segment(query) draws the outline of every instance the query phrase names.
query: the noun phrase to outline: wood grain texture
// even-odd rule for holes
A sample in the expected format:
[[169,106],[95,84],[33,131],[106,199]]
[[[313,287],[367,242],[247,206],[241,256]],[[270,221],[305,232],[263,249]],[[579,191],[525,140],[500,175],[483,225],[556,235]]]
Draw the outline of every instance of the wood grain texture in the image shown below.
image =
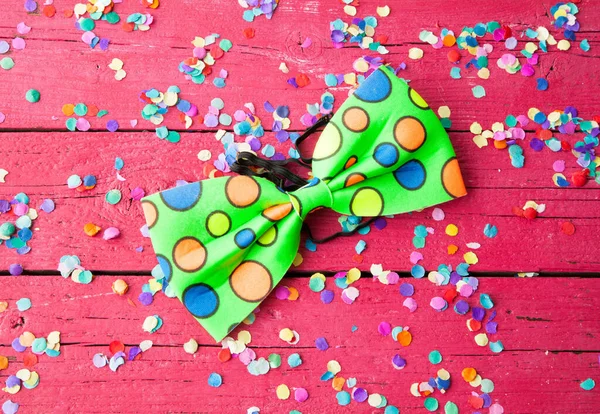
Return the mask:
[[[405,61],[408,67],[402,74],[434,109],[447,104],[452,111],[450,133],[470,195],[442,206],[447,219],[435,223],[430,209],[389,219],[387,228],[323,244],[314,253],[300,248],[305,261],[287,275],[283,282],[300,290],[299,301],[265,300],[254,324],[240,327],[253,333],[252,347],[260,357],[281,353],[284,365],[265,376],[253,377],[239,361],[217,362],[218,348],[176,300],[158,294],[150,307],[142,307],[136,299],[156,262],[149,240],[139,234],[143,221],[140,205],[129,198],[129,190],[139,186],[149,193],[173,186],[177,179],[192,181],[205,178],[198,151],[210,148],[214,158],[223,150],[212,129],[196,121],[186,132],[173,111],[163,125],[182,131],[182,141],[175,145],[157,139],[150,123],[141,119],[140,90],[179,85],[182,97],[197,105],[202,115],[214,97],[223,98],[228,115],[252,101],[267,131],[262,141],[285,153],[289,146],[276,143],[264,102],[290,106],[291,130],[304,130],[299,120],[309,103],[315,103],[326,90],[334,94],[339,108],[350,87],[325,88],[324,75],[351,72],[353,60],[368,53],[355,46],[332,49],[328,23],[337,18],[350,21],[336,0],[282,0],[272,20],[242,21],[242,8],[234,1],[163,1],[148,32],[126,33],[118,26],[99,23],[95,34],[112,40],[108,51],[92,50],[84,44],[73,20],[62,15],[74,2],[55,0],[56,17],[25,13],[22,0],[0,1],[0,39],[9,41],[17,35],[16,26],[21,20],[32,27],[25,50],[7,52],[16,62],[12,71],[0,70],[0,110],[7,118],[0,126],[0,167],[10,172],[0,187],[0,200],[25,191],[37,208],[45,197],[56,201],[56,211],[37,218],[31,253],[22,257],[0,245],[0,275],[13,263],[22,263],[27,273],[22,277],[0,276],[0,299],[9,303],[9,309],[0,315],[0,354],[9,356],[10,368],[0,372],[0,382],[23,366],[23,356],[10,348],[11,340],[27,329],[41,336],[53,330],[62,331],[62,355],[54,360],[43,355],[35,368],[42,378],[39,387],[10,397],[22,405],[19,413],[200,412],[245,413],[249,406],[259,406],[263,413],[286,413],[295,408],[303,413],[383,412],[354,402],[346,409],[338,406],[330,383],[318,381],[329,360],[339,360],[344,378],[356,377],[359,386],[384,395],[404,413],[424,412],[423,400],[410,396],[409,384],[430,379],[442,366],[452,374],[452,386],[445,396],[436,393],[441,405],[452,399],[463,412],[472,412],[466,401],[473,389],[460,378],[460,371],[469,365],[496,384],[491,398],[504,406],[506,413],[600,413],[597,388],[587,393],[578,386],[584,378],[598,378],[600,284],[599,225],[600,187],[592,183],[582,188],[558,189],[551,183],[553,161],[567,160],[567,178],[578,169],[570,153],[533,152],[528,145],[535,127],[530,124],[524,146],[526,161],[523,170],[511,167],[507,151],[475,147],[468,127],[476,120],[485,128],[509,115],[525,114],[531,106],[546,112],[572,105],[588,120],[597,115],[600,102],[600,0],[580,1],[578,40],[588,38],[592,49],[584,54],[575,42],[569,51],[542,54],[534,78],[507,74],[495,65],[505,48],[495,41],[490,58],[491,79],[480,80],[473,69],[463,69],[460,81],[451,79],[447,50],[435,50],[418,40],[419,31],[447,27],[458,33],[462,27],[493,20],[509,25],[518,35],[527,27],[550,26],[549,10],[554,1],[506,0],[479,2],[475,5],[445,0],[361,1],[357,17],[375,15],[376,6],[388,3],[393,13],[381,19],[375,33],[388,36],[386,62],[396,66]],[[435,228],[422,251],[428,272],[442,263],[460,264],[468,242],[480,242],[479,263],[470,268],[480,279],[479,293],[489,293],[496,305],[499,332],[491,340],[502,340],[506,350],[499,355],[476,345],[464,320],[451,309],[437,314],[428,301],[444,291],[425,280],[401,279],[415,284],[419,309],[411,315],[403,306],[397,287],[372,282],[366,272],[356,285],[362,294],[352,306],[343,304],[330,276],[326,287],[337,292],[333,303],[325,306],[309,288],[307,276],[316,271],[335,272],[382,262],[384,268],[408,272],[414,226],[422,224]],[[191,54],[191,39],[217,32],[235,45],[214,67],[230,71],[225,89],[215,88],[212,74],[203,86],[185,80],[176,65]],[[108,355],[108,343],[118,339],[131,346],[150,338],[155,344],[139,361],[129,362],[116,372],[92,367],[92,356],[100,351]],[[110,111],[104,119],[90,119],[92,128],[88,133],[67,133],[61,105],[80,101]],[[88,286],[61,279],[55,270],[63,254],[76,254],[98,277]],[[380,321],[410,327],[414,340],[407,349],[376,332]],[[340,230],[337,213],[321,211],[308,219],[318,238]],[[274,389],[281,384],[306,388],[311,396],[305,404],[278,400]],[[120,228],[122,237],[110,241],[85,236],[82,226],[88,222]],[[91,192],[79,193],[65,186],[70,174],[96,174],[99,185]],[[513,215],[512,208],[529,200],[547,204],[546,212],[531,222]],[[151,336],[141,329],[146,315],[160,314],[165,326]],[[286,326],[300,332],[301,342],[293,347],[278,339],[278,331]],[[114,57],[124,60],[127,77],[119,83],[107,66]],[[303,89],[293,89],[285,79],[306,72],[312,83]],[[111,283],[120,276],[131,286],[125,298],[111,293]],[[123,200],[114,207],[104,202],[104,194],[113,187],[123,190]],[[121,18],[143,9],[136,0],[116,5]],[[351,260],[358,239],[368,242],[361,265]],[[196,356],[186,355],[181,346],[192,336],[201,344]],[[213,389],[206,384],[210,372],[223,374],[224,386]],[[41,102],[31,105],[23,98],[30,87],[41,91]],[[392,368],[391,359],[397,352],[409,361],[402,372]],[[26,312],[16,311],[15,300],[29,296],[34,306]],[[522,280],[508,275],[521,271],[541,271],[542,277]],[[430,365],[426,355],[437,348],[445,358],[439,366]],[[301,355],[304,364],[292,370],[285,361],[294,351]],[[421,47],[426,54],[420,62],[407,59],[410,47]],[[492,240],[482,236],[486,222],[497,226],[500,234]],[[114,157],[124,158],[123,182],[116,180]],[[455,223],[461,231],[455,239],[443,234],[446,224]],[[316,337],[326,337],[331,348],[323,353],[314,347]],[[536,91],[535,77],[546,77],[551,85],[547,91]],[[565,220],[575,224],[576,234],[568,237],[559,228]],[[484,85],[487,97],[474,100],[471,87]],[[108,119],[120,122],[120,132],[105,132]],[[253,26],[257,37],[245,40],[241,31]],[[461,247],[454,257],[445,252],[451,242]],[[558,136],[573,145],[582,136]],[[277,69],[282,61],[291,69],[287,76]],[[312,47],[299,47],[306,37],[312,37]],[[527,40],[518,36],[520,50]],[[468,300],[476,306],[479,294]]]
[[[448,369],[454,382],[446,396],[436,395],[442,403],[450,399],[468,412],[467,398],[472,389],[459,376],[463,368],[470,366],[496,383],[492,398],[502,404],[507,412],[532,413],[556,412],[589,413],[595,410],[598,391],[582,392],[578,383],[596,373],[600,326],[595,315],[600,295],[600,282],[596,279],[565,278],[529,279],[483,278],[478,291],[490,294],[496,306],[499,329],[493,340],[501,340],[506,348],[502,354],[492,354],[489,349],[476,346],[464,323],[466,319],[450,310],[439,314],[428,306],[430,298],[443,290],[424,280],[412,280],[419,309],[413,314],[403,307],[396,286],[383,286],[366,279],[355,282],[361,293],[354,305],[344,305],[330,277],[326,287],[336,290],[336,297],[330,305],[321,304],[318,293],[310,292],[307,278],[289,278],[285,285],[299,289],[300,297],[296,302],[281,301],[271,297],[264,302],[253,325],[235,330],[250,329],[253,338],[251,346],[260,357],[279,352],[284,362],[282,367],[260,377],[252,377],[241,363],[235,360],[222,364],[217,361],[218,348],[186,312],[159,293],[150,307],[142,307],[136,299],[147,276],[126,276],[131,289],[124,298],[111,293],[110,285],[117,277],[100,275],[89,285],[77,285],[58,276],[2,277],[0,284],[10,308],[0,316],[0,342],[6,350],[13,338],[27,330],[42,336],[55,329],[62,331],[62,354],[57,360],[42,356],[35,368],[41,375],[40,386],[34,390],[23,390],[16,396],[27,412],[47,412],[52,406],[63,412],[159,411],[214,412],[227,400],[228,412],[241,412],[255,404],[265,412],[286,412],[294,408],[304,412],[321,412],[319,407],[328,407],[327,412],[348,412],[335,404],[335,392],[328,382],[319,381],[328,360],[335,359],[341,363],[345,378],[353,377],[370,392],[380,392],[393,404],[410,412],[422,406],[422,399],[410,396],[410,383],[426,380],[440,368]],[[108,344],[115,339],[134,346],[144,339],[154,340],[154,346],[137,361],[127,363],[116,372],[94,368],[90,359],[98,352],[108,354]],[[376,332],[380,321],[411,327],[413,343],[406,348]],[[280,383],[308,389],[311,398],[304,404],[277,400],[274,390]],[[145,316],[160,315],[165,325],[153,335],[144,333],[141,327]],[[294,328],[300,335],[300,342],[293,347],[278,339],[278,331],[285,327]],[[195,356],[186,355],[181,345],[193,336],[202,346]],[[15,309],[14,301],[23,296],[31,297],[34,306],[22,314]],[[3,351],[11,356],[10,368],[1,375],[11,374],[22,366],[22,355]],[[219,389],[210,388],[206,382],[211,371],[223,375],[224,383]],[[409,362],[404,370],[396,371],[389,362],[397,352]],[[443,362],[438,366],[430,365],[426,355],[435,348],[443,354]],[[293,370],[286,363],[288,355],[298,352],[304,362]],[[314,347],[315,338],[322,336],[327,339],[331,349],[321,352]],[[353,412],[371,412],[369,407],[352,402]],[[468,301],[477,305],[477,294]],[[353,325],[359,327],[355,333],[350,332]],[[117,396],[126,393],[127,401]]]
[[[472,271],[553,271],[557,272],[596,271],[600,270],[600,260],[575,240],[593,240],[600,230],[598,207],[600,203],[600,189],[593,182],[581,189],[558,189],[551,183],[553,159],[565,159],[569,164],[567,175],[576,170],[570,154],[536,153],[526,147],[526,168],[516,169],[511,166],[507,152],[491,148],[477,149],[472,142],[470,133],[451,133],[469,191],[468,197],[441,205],[447,215],[443,222],[435,222],[431,217],[431,208],[422,212],[402,215],[388,220],[388,227],[382,231],[373,229],[369,235],[341,238],[319,246],[316,252],[300,249],[305,260],[297,271],[334,271],[355,266],[368,270],[372,263],[381,263],[388,269],[410,271],[409,255],[414,249],[412,239],[414,227],[421,224],[433,227],[437,233],[428,238],[424,252],[426,268],[435,269],[441,263],[459,264],[467,250],[466,243],[479,241],[483,247],[476,251],[481,262],[472,267]],[[17,192],[24,191],[32,198],[32,206],[37,206],[46,198],[54,199],[58,208],[49,215],[42,212],[36,222],[37,230],[31,244],[33,252],[21,257],[1,245],[0,258],[7,263],[19,261],[29,270],[54,270],[63,254],[77,254],[88,269],[149,271],[156,264],[149,239],[143,238],[139,229],[144,223],[139,202],[130,199],[129,192],[138,185],[149,194],[173,186],[177,179],[193,181],[203,178],[204,162],[198,161],[197,152],[209,147],[214,155],[223,149],[210,133],[184,133],[181,142],[175,145],[162,142],[152,133],[57,133],[4,133],[0,158],[14,160],[5,184],[0,187],[0,196],[11,199]],[[340,231],[336,213],[326,212],[308,220],[318,237]],[[71,174],[95,174],[100,182],[93,191],[82,193],[67,188],[66,181]],[[104,242],[99,235],[91,239],[83,233],[83,225],[92,222],[102,227],[116,226],[122,231],[119,239]],[[522,207],[528,199],[547,204],[547,211],[531,222],[512,213],[512,206]],[[368,242],[362,265],[353,262],[354,247],[360,238]],[[114,207],[104,200],[106,191],[118,187],[123,193],[123,200]],[[121,173],[128,181],[121,182],[115,178],[114,157],[122,157],[126,163]],[[487,222],[499,228],[499,235],[494,239],[485,238],[482,231]],[[569,220],[576,226],[576,236],[567,236],[561,232],[560,224]],[[461,232],[454,238],[445,235],[444,230],[448,223],[457,224]],[[455,256],[447,255],[447,246],[450,242],[461,247]],[[21,146],[21,142],[36,142],[36,146]],[[137,246],[145,246],[144,253],[134,252]]]

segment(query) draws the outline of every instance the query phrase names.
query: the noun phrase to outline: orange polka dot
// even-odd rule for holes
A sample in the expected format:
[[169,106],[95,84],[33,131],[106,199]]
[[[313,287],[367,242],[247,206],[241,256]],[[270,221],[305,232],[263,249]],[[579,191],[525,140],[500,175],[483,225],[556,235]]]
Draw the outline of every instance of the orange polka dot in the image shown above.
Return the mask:
[[286,204],[281,204],[273,206],[268,208],[263,211],[263,215],[268,219],[272,221],[276,221],[280,220],[289,214],[292,209],[292,203],[284,203]]
[[76,107],[72,104],[64,104],[62,108],[62,113],[66,116],[70,116],[74,114],[74,107]]
[[344,167],[344,169],[348,169],[349,168],[357,162],[357,157],[355,156],[351,156],[347,161]]
[[225,189],[227,197],[231,204],[237,207],[246,207],[257,201],[260,194],[260,187],[256,181],[252,178],[247,176],[236,176],[228,179]]
[[154,203],[148,201],[144,201],[141,203],[142,207],[148,228],[152,228],[155,224],[158,217],[158,212]]
[[345,181],[344,187],[348,187],[358,183],[365,180],[366,178],[363,174],[357,173],[353,173],[348,176]]
[[231,275],[229,279],[232,290],[240,299],[250,302],[259,302],[268,295],[272,288],[272,280],[269,271],[262,265],[254,261],[245,261],[238,266]]
[[457,158],[453,158],[447,161],[442,170],[442,184],[447,193],[453,197],[460,197],[466,195],[466,190],[458,162]]
[[181,270],[188,272],[193,272],[198,270],[206,263],[206,250],[200,241],[192,237],[186,237],[179,240],[175,245],[173,251],[173,263]]
[[416,118],[408,116],[400,119],[396,124],[394,128],[394,135],[395,139],[400,146],[407,151],[412,152],[418,149],[424,142],[426,138],[426,131],[422,123]]
[[367,129],[369,122],[369,117],[366,111],[360,108],[356,107],[351,107],[346,110],[343,114],[343,123],[345,127],[354,132],[361,132]]

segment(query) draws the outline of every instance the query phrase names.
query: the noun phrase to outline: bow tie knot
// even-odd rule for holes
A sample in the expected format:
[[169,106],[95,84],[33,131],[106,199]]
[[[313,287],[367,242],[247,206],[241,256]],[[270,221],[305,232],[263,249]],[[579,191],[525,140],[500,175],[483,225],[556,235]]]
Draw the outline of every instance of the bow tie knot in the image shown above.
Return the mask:
[[309,213],[320,208],[331,208],[333,204],[333,197],[331,191],[325,182],[317,178],[313,178],[307,185],[297,190],[288,193],[293,207],[297,215],[303,220],[304,220]]

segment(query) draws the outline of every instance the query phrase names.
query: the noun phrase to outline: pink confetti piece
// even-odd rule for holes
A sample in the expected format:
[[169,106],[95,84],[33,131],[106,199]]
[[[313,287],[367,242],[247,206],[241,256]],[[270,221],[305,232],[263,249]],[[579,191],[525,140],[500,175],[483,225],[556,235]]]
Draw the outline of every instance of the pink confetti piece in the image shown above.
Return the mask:
[[17,26],[17,30],[19,34],[26,34],[30,32],[31,31],[31,27],[27,26],[24,22],[20,22]]

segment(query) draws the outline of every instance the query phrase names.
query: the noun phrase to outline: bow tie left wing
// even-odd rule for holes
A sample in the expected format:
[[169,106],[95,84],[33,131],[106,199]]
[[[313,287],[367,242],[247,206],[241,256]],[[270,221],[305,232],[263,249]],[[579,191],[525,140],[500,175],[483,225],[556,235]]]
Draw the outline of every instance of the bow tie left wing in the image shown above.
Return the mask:
[[328,183],[333,196],[333,209],[340,213],[361,216],[376,216],[402,213],[421,209],[466,195],[466,191],[454,150],[446,131],[437,117],[420,95],[403,80],[398,78],[389,67],[381,66],[365,79],[357,89],[338,110],[320,136],[313,153],[313,175]]
[[212,179],[193,183],[156,193],[143,199],[142,204],[155,252],[166,280],[187,309],[205,328],[215,340],[219,341],[252,312],[279,282],[292,263],[298,249],[302,221],[294,212],[288,195],[282,192],[272,183],[265,179],[242,176]]

